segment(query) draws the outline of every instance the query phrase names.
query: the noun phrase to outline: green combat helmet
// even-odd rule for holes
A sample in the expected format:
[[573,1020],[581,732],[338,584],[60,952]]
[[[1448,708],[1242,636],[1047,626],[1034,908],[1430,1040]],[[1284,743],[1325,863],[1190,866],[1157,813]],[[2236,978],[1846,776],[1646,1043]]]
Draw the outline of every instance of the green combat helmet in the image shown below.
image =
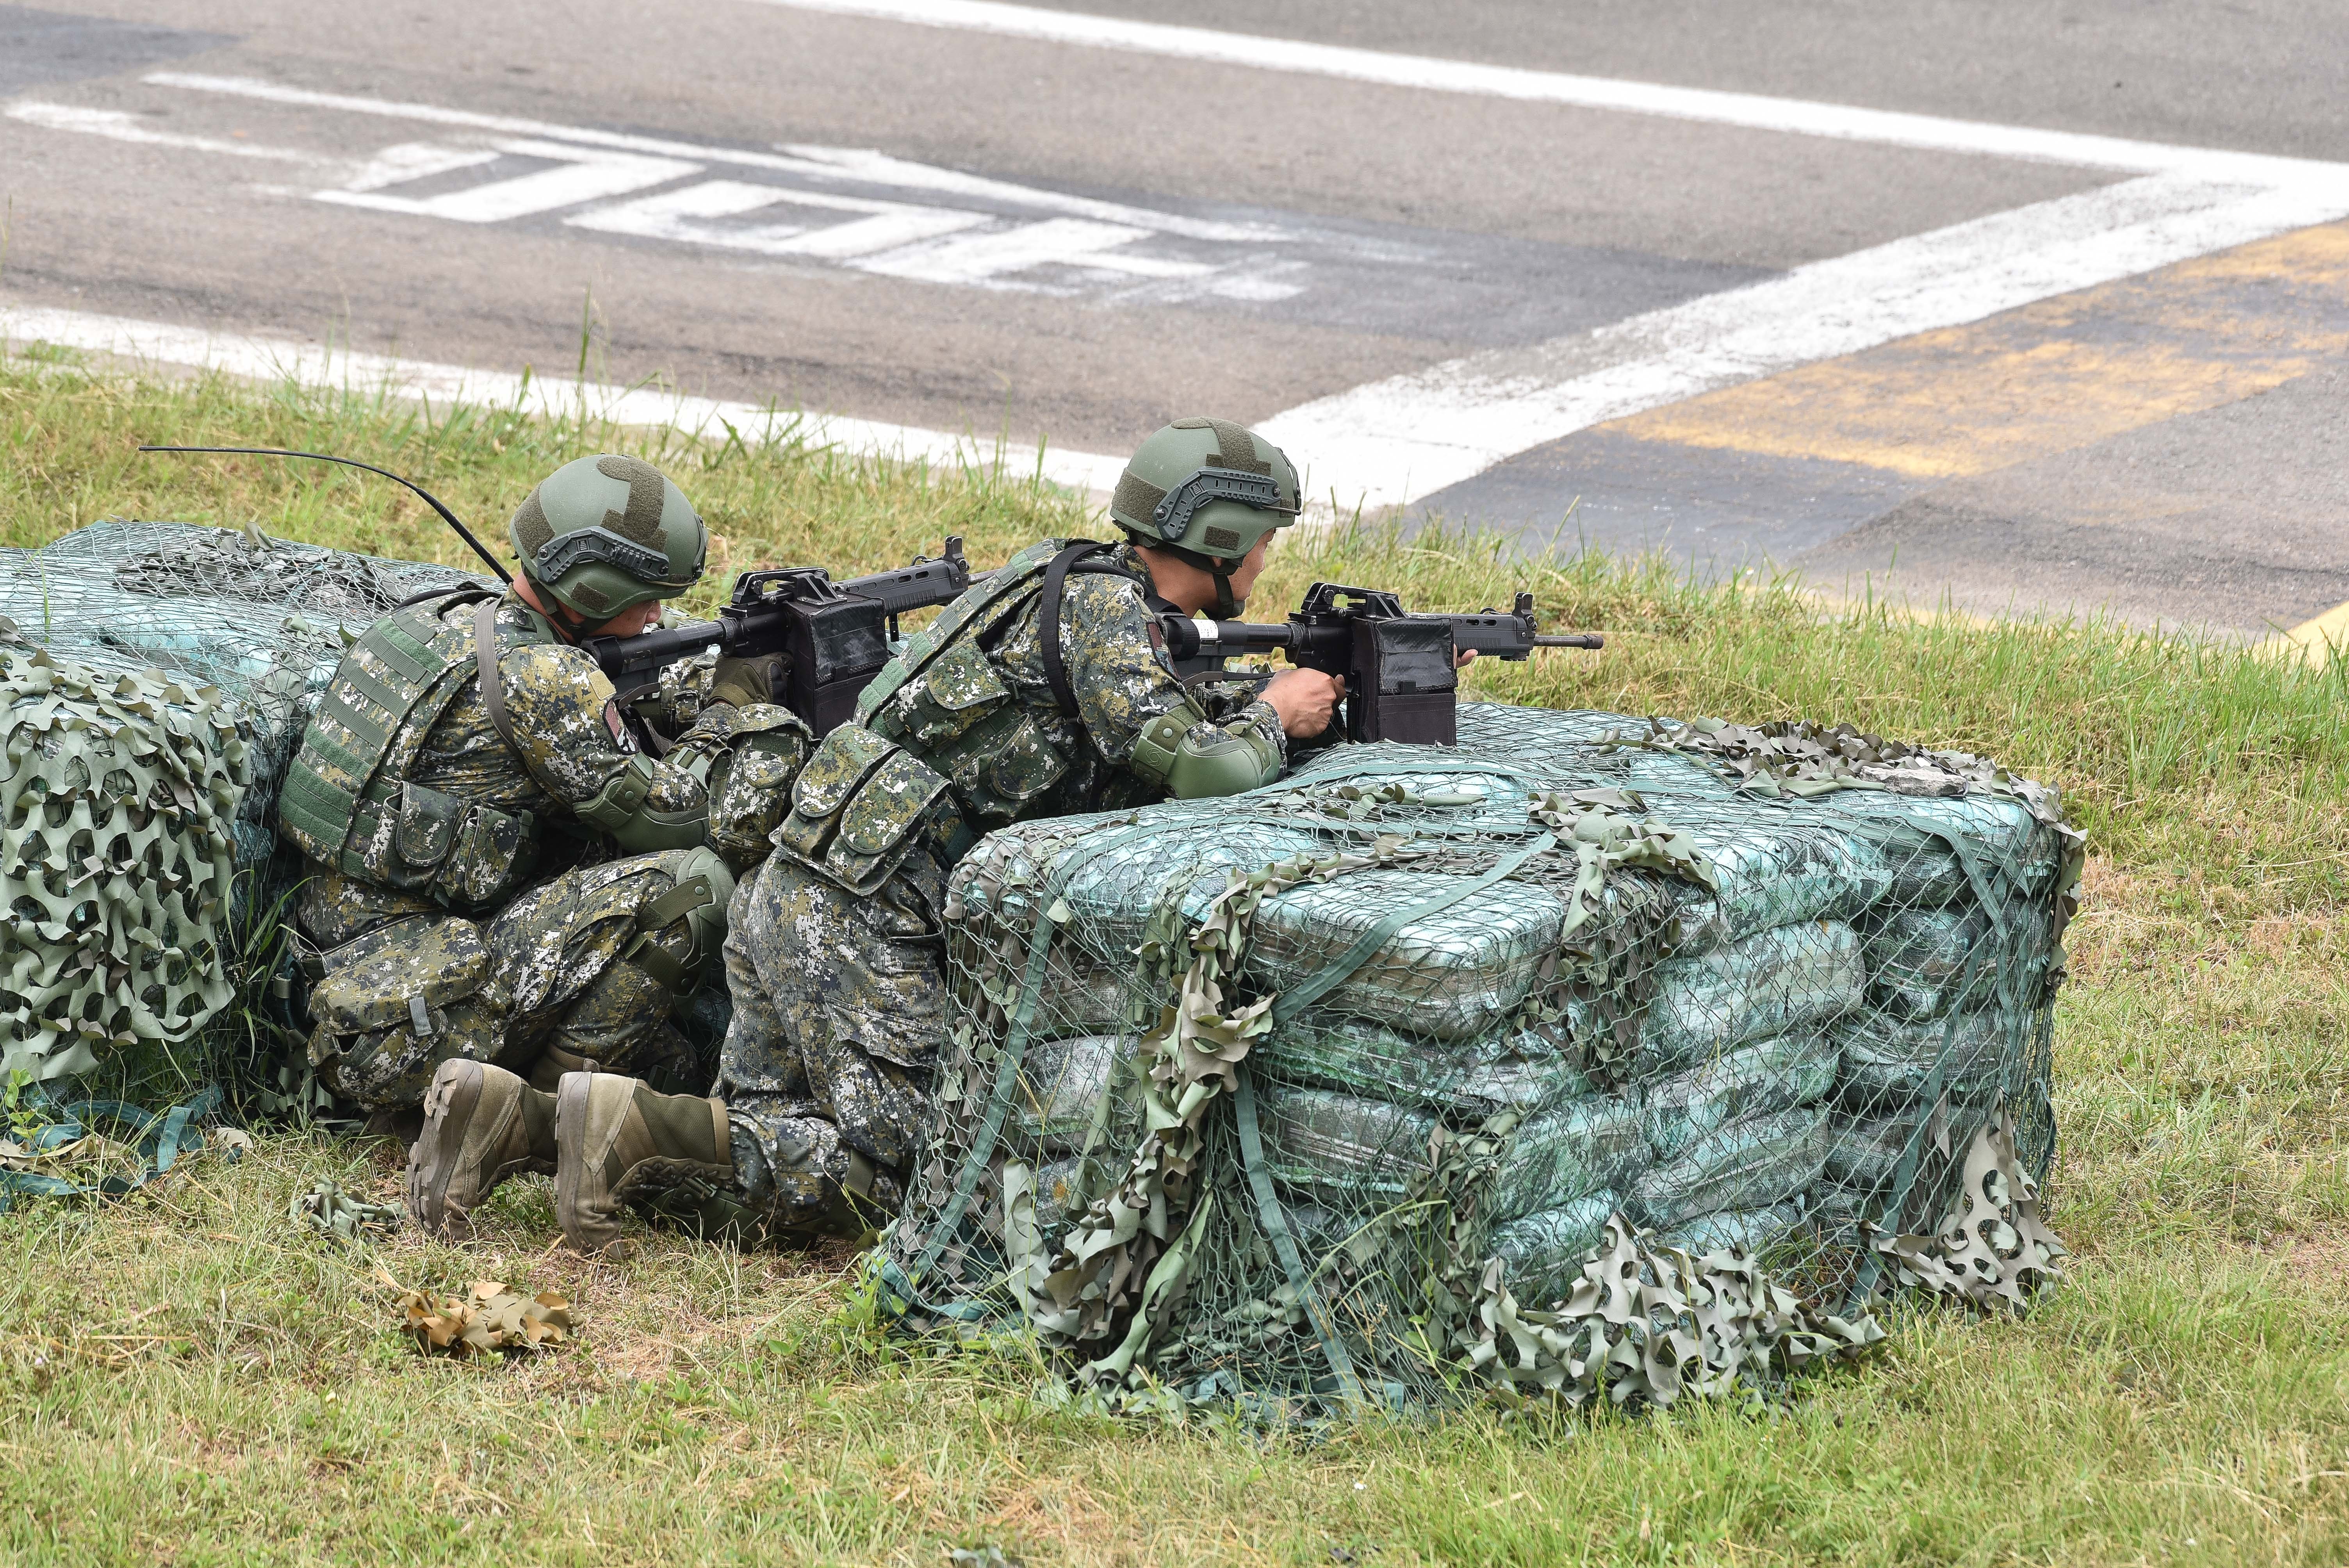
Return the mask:
[[1230,592],[1229,574],[1266,535],[1292,522],[1299,512],[1298,475],[1284,453],[1241,426],[1220,419],[1187,417],[1160,429],[1140,445],[1123,471],[1111,500],[1111,519],[1138,543],[1164,550],[1216,577],[1217,618],[1235,619],[1242,607]]
[[545,478],[523,502],[510,523],[510,538],[531,583],[589,624],[600,624],[652,599],[673,597],[695,584],[704,569],[709,531],[681,490],[650,464],[633,457],[610,454],[572,460]]

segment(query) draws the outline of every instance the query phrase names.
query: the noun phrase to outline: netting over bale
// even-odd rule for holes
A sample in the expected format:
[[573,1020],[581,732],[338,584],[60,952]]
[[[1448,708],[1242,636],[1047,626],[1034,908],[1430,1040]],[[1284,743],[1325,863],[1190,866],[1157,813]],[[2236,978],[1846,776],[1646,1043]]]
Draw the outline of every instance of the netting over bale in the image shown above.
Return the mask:
[[[2042,1176],[2054,1149],[2048,1078],[2052,1006],[2079,844],[2050,793],[1971,757],[1889,747],[1843,732],[1658,725],[1614,715],[1464,706],[1458,748],[1339,747],[1281,784],[1240,797],[1021,825],[989,836],[955,872],[947,914],[954,998],[927,1152],[880,1272],[887,1299],[915,1325],[1025,1324],[1094,1386],[1160,1384],[1190,1398],[1332,1395],[1396,1405],[1444,1398],[1481,1332],[1487,1361],[1516,1309],[1606,1291],[1590,1249],[1629,1245],[1616,1214],[1695,1258],[1741,1247],[1815,1303],[1858,1300],[1878,1277],[1862,1226],[1930,1233],[1950,1207],[1976,1133],[2010,1117],[2023,1171]],[[1819,1326],[1750,1280],[1714,1274],[1697,1293],[1715,1337],[1729,1302],[1770,1336]]]
[[337,552],[232,531],[166,523],[109,522],[83,529],[39,551],[0,550],[0,654],[5,654],[8,702],[0,722],[7,758],[0,830],[10,850],[0,878],[8,914],[0,965],[0,1062],[39,1078],[89,1071],[107,1052],[144,1039],[173,1045],[191,1037],[228,997],[222,963],[235,924],[235,901],[257,889],[274,852],[276,791],[307,719],[346,644],[388,610],[420,589],[463,580],[450,569]]

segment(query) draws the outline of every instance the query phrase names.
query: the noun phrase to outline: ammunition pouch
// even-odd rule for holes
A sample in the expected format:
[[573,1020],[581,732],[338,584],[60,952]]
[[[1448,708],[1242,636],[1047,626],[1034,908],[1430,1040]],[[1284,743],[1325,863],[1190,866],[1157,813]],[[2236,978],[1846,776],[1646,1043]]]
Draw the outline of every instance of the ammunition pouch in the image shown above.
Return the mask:
[[378,779],[359,797],[347,845],[339,859],[343,872],[387,890],[420,893],[447,907],[464,910],[493,907],[510,897],[527,878],[538,857],[539,824],[532,812],[512,813],[417,783]]
[[309,1045],[310,1061],[327,1088],[372,1109],[419,1105],[440,1063],[458,1057],[493,1062],[502,1047],[505,1013],[479,927],[463,919],[418,915],[392,923],[323,956],[326,974],[310,991],[309,1006],[316,1026]]
[[576,811],[581,820],[609,836],[620,849],[631,854],[689,848],[703,842],[707,826],[707,806],[688,811],[665,811],[647,807],[656,769],[652,758],[637,753]]
[[902,685],[894,698],[874,716],[872,730],[914,753],[951,783],[959,806],[979,820],[1011,820],[1034,798],[1065,777],[1071,765],[1029,711],[1017,701],[974,636],[948,647]]
[[[908,748],[858,725],[843,725],[825,736],[800,771],[792,788],[792,810],[773,836],[775,848],[844,890],[859,895],[873,892],[896,869],[926,830],[951,839],[962,826],[948,797],[950,781]],[[949,855],[960,852],[962,843],[949,843]]]
[[711,761],[707,780],[709,805],[708,841],[721,853],[736,874],[745,873],[768,855],[773,834],[791,809],[792,786],[815,744],[812,730],[797,715],[775,704],[758,704],[732,708],[733,718],[725,727],[724,749]]

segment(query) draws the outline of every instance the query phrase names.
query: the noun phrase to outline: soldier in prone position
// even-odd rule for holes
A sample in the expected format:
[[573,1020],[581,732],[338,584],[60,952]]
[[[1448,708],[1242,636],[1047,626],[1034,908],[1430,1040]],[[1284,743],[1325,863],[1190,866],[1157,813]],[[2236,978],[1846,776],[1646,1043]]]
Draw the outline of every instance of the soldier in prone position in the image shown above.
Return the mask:
[[1278,778],[1290,740],[1327,731],[1341,684],[1319,671],[1285,671],[1252,698],[1188,689],[1174,676],[1155,624],[1160,610],[1236,616],[1274,533],[1298,513],[1298,478],[1284,455],[1246,429],[1224,421],[1184,419],[1149,438],[1126,468],[1110,511],[1128,541],[1112,546],[1049,540],[1025,550],[949,606],[864,691],[855,721],[827,735],[797,778],[772,857],[735,893],[724,955],[735,1009],[715,1099],[667,1095],[618,1072],[566,1075],[552,1100],[509,1074],[462,1108],[435,1109],[418,1146],[419,1161],[451,1171],[447,1191],[472,1202],[515,1165],[511,1124],[552,1117],[558,1130],[557,1212],[574,1246],[593,1253],[611,1244],[626,1198],[711,1235],[788,1243],[863,1231],[901,1206],[920,1136],[947,1000],[941,913],[948,872],[978,835],[1009,822],[1185,797],[1234,794]]
[[[709,533],[685,496],[647,462],[608,455],[566,464],[540,483],[514,514],[509,532],[523,566],[504,594],[471,587],[420,599],[380,620],[345,654],[287,774],[279,825],[309,861],[295,922],[325,969],[312,991],[312,1058],[327,1086],[379,1113],[419,1106],[442,1064],[496,1064],[553,1089],[563,1072],[606,1067],[693,1088],[689,1053],[669,1017],[719,948],[737,874],[761,855],[813,738],[792,713],[769,702],[768,670],[721,663],[693,727],[659,760],[640,753],[603,675],[574,642],[584,634],[636,632],[701,573]],[[552,1118],[525,1119],[513,1130],[519,1166],[554,1167]],[[444,1209],[438,1189],[411,1199],[437,1229]]]

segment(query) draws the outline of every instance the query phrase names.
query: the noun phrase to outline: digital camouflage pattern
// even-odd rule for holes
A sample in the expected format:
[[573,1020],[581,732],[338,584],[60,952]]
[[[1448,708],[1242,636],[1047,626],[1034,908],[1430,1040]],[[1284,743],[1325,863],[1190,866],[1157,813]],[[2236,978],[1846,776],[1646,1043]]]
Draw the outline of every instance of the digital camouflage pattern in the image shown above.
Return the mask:
[[[1164,786],[1130,769],[1135,743],[1152,720],[1195,700],[1216,721],[1253,727],[1282,756],[1287,749],[1278,714],[1260,699],[1185,690],[1173,671],[1137,582],[1105,574],[1069,575],[1061,623],[1061,652],[1078,714],[1062,712],[1044,674],[1039,592],[1026,592],[969,622],[926,667],[870,715],[870,727],[843,727],[827,738],[797,783],[795,812],[776,835],[781,847],[737,893],[726,955],[735,1013],[723,1048],[719,1090],[735,1120],[738,1176],[773,1232],[799,1233],[853,1222],[840,1193],[855,1179],[851,1153],[871,1163],[871,1207],[894,1213],[919,1139],[946,1004],[941,910],[951,848],[1007,821],[1104,810],[1160,798]],[[1124,544],[1111,558],[1147,580],[1142,556]]]
[[925,837],[873,894],[854,896],[791,859],[773,858],[735,894],[725,948],[728,985],[735,1004],[717,1088],[733,1124],[736,1172],[750,1205],[772,1233],[802,1235],[854,1220],[844,1193],[854,1192],[879,1213],[895,1213],[927,1111],[927,1091],[936,1056],[936,1026],[946,1007],[941,917],[947,863],[936,838]]
[[[1135,744],[1152,721],[1192,700],[1208,714],[1205,730],[1229,726],[1251,727],[1278,758],[1288,754],[1278,715],[1262,700],[1213,685],[1186,689],[1175,676],[1138,582],[1100,573],[1071,573],[1067,579],[1061,614],[1061,655],[1079,713],[1062,712],[1046,677],[1041,634],[1041,593],[1034,591],[965,631],[965,639],[986,652],[986,663],[1024,719],[995,755],[943,766],[974,832],[984,832],[1005,823],[1142,804],[1164,797],[1164,785],[1130,769]],[[874,727],[926,754],[949,737],[926,738],[917,679],[874,716]],[[1106,558],[1147,582],[1144,560],[1131,544],[1119,544]],[[930,666],[935,671],[954,657],[951,649]]]
[[[452,846],[431,842],[423,857],[407,851],[416,834],[413,812],[386,810],[339,868],[312,853],[311,878],[297,915],[306,936],[323,947],[353,938],[386,918],[433,906],[482,912],[526,879],[575,863],[590,841],[582,834],[525,830],[523,825],[569,818],[636,762],[638,748],[619,717],[611,686],[586,653],[550,639],[546,621],[510,592],[498,606],[500,686],[516,744],[509,745],[491,719],[473,671],[473,603],[459,603],[442,611],[432,644],[450,663],[441,680],[454,683],[444,704],[428,696],[389,740],[375,784],[411,783],[478,812],[466,817]],[[724,746],[724,734],[696,729],[651,769],[647,810],[688,813],[707,807],[703,778]],[[346,757],[365,762],[375,748],[335,723],[330,701],[313,727],[323,745],[305,738],[301,762],[335,787],[357,793],[370,782],[347,766]],[[364,642],[348,655],[335,681],[381,708],[369,689],[398,686],[401,674],[378,661]],[[438,862],[419,870],[413,861],[437,852]],[[368,874],[347,874],[354,859]]]
[[[371,1109],[419,1104],[440,1061],[464,1057],[547,1078],[587,1065],[644,1078],[667,1091],[698,1090],[689,1049],[668,1018],[678,994],[655,971],[690,977],[715,955],[716,912],[731,891],[730,880],[708,851],[691,850],[648,854],[573,870],[534,888],[485,923],[436,911],[393,921],[325,957],[326,975],[313,987],[311,1060],[330,1089]],[[661,919],[657,901],[694,875],[709,876],[714,907]]]
[[[466,821],[554,821],[555,830],[507,839],[460,831],[429,885],[396,885],[313,860],[297,902],[296,924],[330,972],[313,996],[313,1058],[328,1088],[370,1107],[417,1104],[440,1060],[464,1054],[527,1074],[592,1061],[670,1087],[698,1088],[688,1047],[667,1020],[678,993],[664,978],[686,977],[715,956],[717,920],[733,887],[731,871],[706,851],[671,851],[594,863],[602,843],[571,814],[640,758],[605,679],[585,652],[544,638],[544,620],[510,593],[498,606],[502,696],[515,745],[493,725],[473,674],[472,604],[453,605],[440,616],[458,686],[443,705],[419,705],[419,723],[395,734],[383,766],[402,782],[485,812]],[[647,808],[684,814],[708,810],[712,844],[744,867],[760,858],[812,738],[798,717],[773,705],[710,704],[651,773]],[[444,903],[450,887],[513,883],[519,874],[493,864],[473,877],[461,862],[468,854],[511,861],[522,853],[521,871],[542,880],[501,908]],[[637,947],[641,923],[653,903],[697,871],[713,875],[713,909],[665,922]],[[398,858],[411,813],[385,812],[384,844],[357,857],[368,866]],[[412,997],[449,1013],[450,1025],[419,1029],[409,1004]]]

